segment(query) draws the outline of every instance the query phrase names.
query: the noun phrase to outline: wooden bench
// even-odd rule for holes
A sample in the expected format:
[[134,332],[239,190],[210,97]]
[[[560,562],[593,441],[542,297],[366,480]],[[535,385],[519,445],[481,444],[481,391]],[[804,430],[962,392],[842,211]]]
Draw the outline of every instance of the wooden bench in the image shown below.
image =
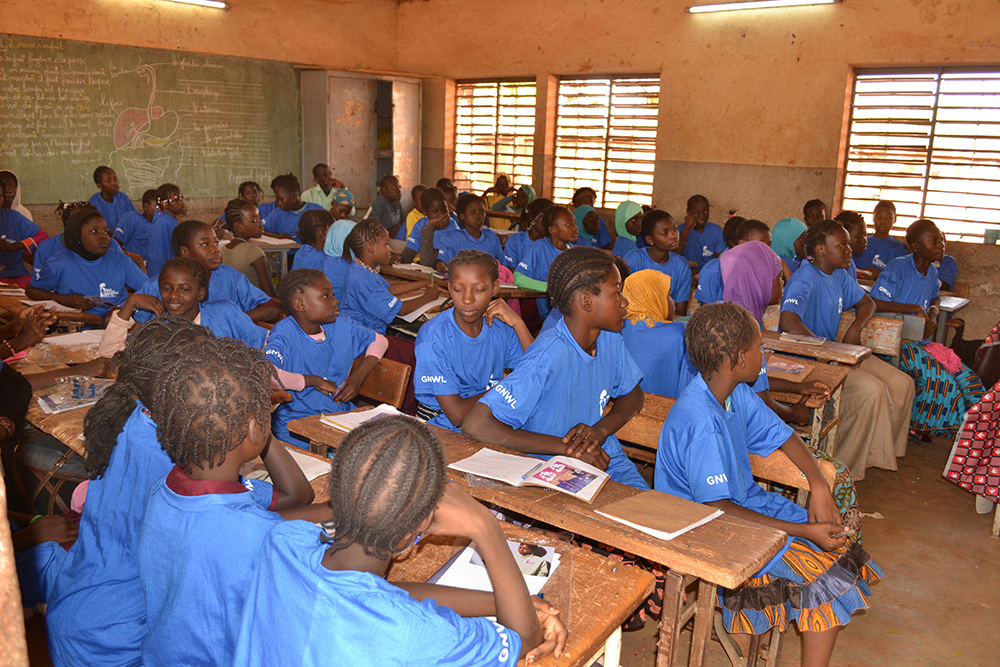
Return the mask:
[[[848,372],[845,367],[821,363],[811,363],[807,360],[790,358],[768,352],[767,359],[811,366],[812,369],[805,380],[819,380],[831,388],[830,399],[810,396],[805,400],[804,405],[811,410],[810,423],[803,425],[796,424],[792,427],[800,437],[814,448],[831,456],[835,454],[843,388]],[[803,394],[773,391],[769,392],[774,400],[787,404],[796,404],[802,401]]]
[[[372,401],[376,404],[385,403],[392,405],[398,409],[403,407],[406,392],[412,371],[411,366],[389,359],[381,358],[359,387],[359,395]],[[352,367],[352,374],[360,364],[363,358],[357,358]]]

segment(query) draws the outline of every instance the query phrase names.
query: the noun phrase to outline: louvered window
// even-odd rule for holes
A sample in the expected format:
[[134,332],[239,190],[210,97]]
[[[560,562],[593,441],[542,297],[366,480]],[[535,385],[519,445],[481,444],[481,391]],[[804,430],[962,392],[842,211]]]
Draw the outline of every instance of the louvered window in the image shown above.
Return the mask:
[[950,240],[981,241],[986,230],[1000,228],[1000,67],[986,68],[946,68],[891,70],[858,70],[855,80],[842,208],[864,212],[870,224],[875,203],[880,199],[894,200],[897,210],[896,234],[902,235],[908,225],[920,217],[934,220]]
[[576,189],[586,186],[597,191],[597,206],[611,208],[628,199],[645,205],[652,203],[652,195],[660,82],[658,77],[564,79],[559,82],[555,154],[554,195],[556,201],[568,201]]
[[534,81],[509,81],[505,82],[474,82],[458,83],[456,87],[456,120],[454,181],[459,188],[481,193],[494,184],[498,174],[506,174],[513,184],[531,184],[535,125],[536,85]]

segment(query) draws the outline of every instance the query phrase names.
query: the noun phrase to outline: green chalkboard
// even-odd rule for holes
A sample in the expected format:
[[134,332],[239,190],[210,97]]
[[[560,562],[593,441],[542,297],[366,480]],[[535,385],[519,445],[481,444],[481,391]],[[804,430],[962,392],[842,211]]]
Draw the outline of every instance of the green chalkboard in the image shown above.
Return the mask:
[[301,119],[298,74],[291,65],[276,62],[153,49],[38,38],[0,35],[0,167],[17,173],[23,185],[22,202],[31,204],[86,199],[96,191],[92,177],[95,167],[106,163],[118,172],[124,193],[137,200],[146,189],[168,182],[178,183],[186,197],[232,197],[240,180],[256,180],[266,188],[273,175],[299,170],[301,162]]

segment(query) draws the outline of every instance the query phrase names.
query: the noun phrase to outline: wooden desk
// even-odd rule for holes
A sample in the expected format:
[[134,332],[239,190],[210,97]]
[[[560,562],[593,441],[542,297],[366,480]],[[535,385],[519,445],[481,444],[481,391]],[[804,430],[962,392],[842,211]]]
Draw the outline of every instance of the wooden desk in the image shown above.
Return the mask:
[[251,239],[250,242],[254,245],[260,248],[266,253],[276,253],[280,254],[280,275],[282,276],[286,274],[288,270],[288,251],[300,248],[302,245],[292,240],[274,239],[275,242],[263,242],[257,239]]
[[[835,366],[823,363],[811,363],[802,359],[786,357],[773,353],[765,354],[767,359],[810,366],[812,370],[806,377],[805,381],[819,380],[831,387],[831,398],[827,399],[811,396],[805,401],[805,405],[812,410],[812,419],[809,425],[794,425],[795,431],[802,439],[831,456],[834,454],[839,423],[843,386],[849,370],[843,366]],[[801,400],[802,394],[771,391],[771,395],[775,400],[785,403],[797,403]]]
[[[92,325],[99,326],[103,325],[103,318],[80,310],[72,311],[57,311],[56,327],[64,327],[72,331],[76,331],[84,325]],[[0,313],[13,317],[30,306],[21,303],[22,297],[0,295]]]
[[829,340],[825,341],[821,346],[808,345],[781,340],[779,333],[763,329],[762,334],[763,347],[767,350],[782,353],[813,358],[823,361],[840,363],[850,365],[856,365],[871,356],[872,352],[869,347],[851,345]]
[[[657,661],[659,667],[672,666],[680,630],[689,618],[695,618],[690,664],[701,666],[711,633],[716,584],[734,589],[761,568],[785,544],[785,534],[755,523],[724,515],[671,541],[662,541],[596,514],[595,509],[640,493],[638,489],[609,481],[592,504],[587,504],[559,492],[538,488],[518,488],[501,485],[494,487],[471,486],[465,476],[455,473],[455,480],[465,486],[477,499],[640,556],[671,569],[667,579]],[[324,456],[328,448],[338,446],[345,434],[321,423],[319,415],[289,422],[290,431],[309,440],[316,453]],[[466,458],[485,446],[508,453],[517,452],[467,439],[461,434],[432,427],[442,443],[447,464]],[[685,602],[685,591],[693,585],[697,586],[697,602]]]
[[[432,274],[416,269],[408,269],[397,266],[392,266],[388,267],[382,267],[381,272],[383,275],[406,280],[425,280]],[[502,284],[498,294],[498,298],[508,299],[512,298],[516,299],[529,298],[544,298],[546,293],[533,290],[524,289],[516,286],[503,286]]]

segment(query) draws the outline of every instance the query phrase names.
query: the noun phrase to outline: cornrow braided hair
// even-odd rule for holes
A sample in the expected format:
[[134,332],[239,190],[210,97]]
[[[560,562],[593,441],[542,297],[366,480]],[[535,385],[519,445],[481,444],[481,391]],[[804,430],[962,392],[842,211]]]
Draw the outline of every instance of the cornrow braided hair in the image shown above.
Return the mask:
[[54,212],[60,215],[60,217],[64,226],[75,212],[85,209],[91,209],[96,212],[98,210],[88,201],[66,202],[60,201]]
[[[540,223],[544,236],[548,238],[552,226],[555,222],[558,216],[563,213],[573,218],[573,215],[566,206],[558,205],[553,205],[544,209],[541,215]],[[575,217],[574,222],[575,225]]]
[[457,268],[464,266],[474,266],[482,268],[489,277],[491,282],[496,282],[499,278],[499,265],[497,260],[490,255],[484,252],[472,249],[466,249],[458,252],[448,263],[448,271],[449,275],[453,275]]
[[849,232],[851,227],[865,227],[865,222],[863,217],[859,212],[850,210],[843,210],[835,216],[834,220],[841,223]]
[[177,269],[188,272],[197,283],[206,290],[206,297],[202,302],[209,300],[207,294],[211,277],[211,272],[203,265],[199,262],[189,257],[174,257],[163,264],[159,274],[160,279],[165,275],[167,271]]
[[148,407],[151,403],[157,373],[171,360],[186,356],[186,347],[212,343],[213,337],[210,331],[187,320],[170,316],[162,316],[142,324],[136,332],[128,337],[126,347],[114,355],[112,362],[117,368],[117,380],[86,415],[84,423],[85,448],[87,452],[85,464],[93,480],[103,475],[108,465],[119,434],[136,406],[137,399]]
[[327,229],[332,225],[334,221],[331,213],[324,209],[311,209],[300,216],[298,228],[298,234],[303,243],[309,244],[316,241],[317,232],[325,228]]
[[344,439],[333,462],[329,483],[329,493],[334,519],[323,524],[328,536],[325,540],[334,552],[356,543],[361,544],[367,555],[382,559],[403,552],[409,545],[400,546],[400,542],[417,528],[434,510],[444,491],[445,463],[441,444],[426,425],[408,417],[390,416],[367,423],[355,429]]
[[615,269],[616,265],[611,252],[600,248],[577,246],[566,250],[557,255],[550,267],[548,277],[548,292],[553,304],[566,316],[571,312],[573,295],[581,289],[595,295],[600,293],[600,285]]
[[384,227],[375,218],[368,218],[358,223],[348,234],[344,242],[344,252],[343,257],[348,261],[352,261],[351,251],[355,257],[361,257],[363,251],[366,244],[371,243],[376,243],[381,239],[382,235],[387,233]]
[[263,191],[260,185],[254,181],[245,181],[239,184],[238,191],[238,195],[242,196],[244,189],[251,186],[255,188],[255,189],[259,194],[263,194]]
[[171,198],[182,193],[178,185],[170,183],[163,183],[157,189],[157,205],[160,210],[163,210]]
[[244,211],[249,211],[254,205],[237,198],[229,201],[226,206],[224,214],[225,228],[231,232],[236,224],[241,221]]
[[721,302],[700,307],[691,317],[686,326],[685,341],[692,364],[708,380],[728,360],[731,368],[738,364],[740,355],[748,351],[759,331],[759,326],[750,313],[743,307],[731,302]]
[[204,222],[196,220],[185,220],[177,225],[172,232],[171,237],[172,248],[175,256],[180,256],[180,249],[187,246],[190,241],[197,233],[206,229],[213,230],[212,226]]
[[739,240],[739,232],[741,225],[745,222],[746,218],[732,214],[727,220],[723,227],[723,238],[728,247],[735,247]]
[[176,355],[159,373],[149,409],[157,426],[158,440],[172,460],[191,474],[194,466],[204,469],[223,463],[227,453],[245,439],[249,431],[251,418],[255,418],[259,427],[267,430],[269,423],[271,381],[277,378],[274,366],[264,358],[263,353],[233,339],[222,338],[202,342],[185,350],[185,355]]
[[526,206],[522,211],[520,223],[523,231],[530,231],[541,219],[542,215],[547,208],[555,205],[551,200],[543,198],[538,198]]
[[323,280],[330,281],[322,270],[301,268],[291,271],[282,277],[279,287],[279,297],[287,313],[293,313],[292,302],[296,295],[303,294],[308,288],[323,286]]
[[819,245],[825,244],[828,238],[838,230],[844,230],[844,227],[838,222],[831,220],[825,220],[815,224],[806,231],[804,240],[805,252],[808,257],[815,257],[815,248]]

